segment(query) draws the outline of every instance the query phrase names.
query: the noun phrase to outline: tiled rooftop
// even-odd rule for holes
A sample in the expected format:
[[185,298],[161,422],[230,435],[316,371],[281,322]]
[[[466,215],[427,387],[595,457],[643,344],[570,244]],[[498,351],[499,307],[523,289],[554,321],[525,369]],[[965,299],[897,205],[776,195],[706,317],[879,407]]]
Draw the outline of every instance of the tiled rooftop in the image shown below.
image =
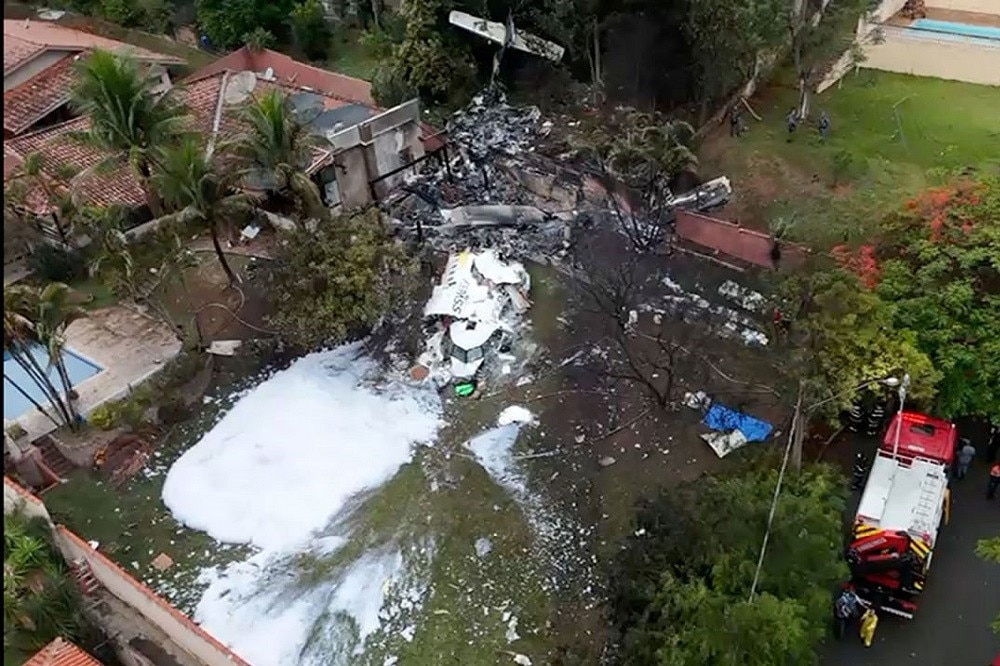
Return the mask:
[[81,56],[74,54],[64,58],[34,77],[4,93],[4,129],[15,134],[22,132],[43,117],[63,104],[69,99],[74,81],[73,63]]
[[[89,119],[78,118],[49,128],[10,139],[5,144],[5,179],[9,177],[8,161],[13,169],[19,159],[36,152],[41,154],[44,172],[63,188],[68,185],[70,172],[81,173],[96,166],[103,159],[99,152],[75,140],[71,134],[89,129]],[[238,107],[225,103],[221,97],[225,82],[231,72],[221,71],[186,83],[178,89],[178,97],[187,105],[193,125],[203,134],[212,135],[215,124],[216,113],[222,102],[219,129],[221,135],[230,135],[239,131]],[[124,166],[111,172],[88,174],[74,183],[82,199],[94,205],[105,206],[115,203],[138,206],[144,203],[145,197],[130,169]],[[258,80],[254,94],[273,89],[278,89],[291,94],[305,91],[301,88],[272,81]],[[349,103],[332,96],[316,93],[324,97],[324,109],[338,108]],[[325,152],[317,151],[315,167]]]
[[8,73],[40,53],[49,50],[63,50],[73,52],[79,52],[97,48],[119,52],[128,51],[138,59],[166,63],[182,64],[182,59],[165,55],[79,30],[58,25],[45,21],[4,19],[4,73]]
[[99,661],[75,645],[61,638],[56,638],[26,662],[23,666],[102,666]]

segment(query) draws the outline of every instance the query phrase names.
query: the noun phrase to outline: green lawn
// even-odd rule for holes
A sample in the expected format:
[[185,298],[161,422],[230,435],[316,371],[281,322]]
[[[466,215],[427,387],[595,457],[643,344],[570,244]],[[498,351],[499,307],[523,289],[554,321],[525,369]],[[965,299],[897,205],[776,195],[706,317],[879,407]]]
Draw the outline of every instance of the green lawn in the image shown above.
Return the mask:
[[[967,169],[1000,169],[1000,88],[865,70],[845,77],[840,84],[813,98],[809,122],[800,126],[790,142],[784,120],[798,98],[795,86],[778,82],[760,92],[750,103],[763,120],[759,121],[744,113],[745,134],[736,141],[728,137],[728,125],[707,138],[702,149],[702,168],[706,176],[729,175],[738,194],[731,211],[743,223],[763,229],[778,216],[798,219],[794,236],[821,244],[861,234],[874,216],[897,207],[925,187],[941,184]],[[822,143],[815,124],[824,111],[831,119],[830,141]]]
[[337,32],[331,44],[330,51],[330,57],[325,64],[326,69],[364,80],[370,81],[378,64],[379,60],[371,47],[363,41],[361,32],[357,30],[345,30]]

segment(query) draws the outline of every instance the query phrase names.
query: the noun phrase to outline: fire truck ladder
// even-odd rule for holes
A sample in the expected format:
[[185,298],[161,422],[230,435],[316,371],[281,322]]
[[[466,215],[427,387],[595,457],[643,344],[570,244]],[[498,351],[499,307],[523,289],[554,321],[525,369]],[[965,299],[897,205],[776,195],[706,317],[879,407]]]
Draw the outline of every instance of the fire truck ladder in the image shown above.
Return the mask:
[[912,531],[921,534],[933,532],[936,526],[934,522],[939,508],[937,504],[940,490],[938,479],[932,476],[926,476],[921,485],[917,503],[913,510]]

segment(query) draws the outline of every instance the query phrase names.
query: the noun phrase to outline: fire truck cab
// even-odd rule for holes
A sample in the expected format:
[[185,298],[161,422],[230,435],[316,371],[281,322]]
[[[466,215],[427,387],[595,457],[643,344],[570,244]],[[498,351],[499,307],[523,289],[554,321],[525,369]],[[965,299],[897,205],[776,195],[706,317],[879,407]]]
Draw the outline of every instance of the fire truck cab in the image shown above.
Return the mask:
[[956,452],[958,428],[952,423],[913,412],[896,413],[889,423],[868,476],[855,520],[852,538],[846,556],[851,569],[852,583],[858,594],[891,613],[912,619],[917,607],[918,598],[924,587],[940,527],[948,512],[950,471]]

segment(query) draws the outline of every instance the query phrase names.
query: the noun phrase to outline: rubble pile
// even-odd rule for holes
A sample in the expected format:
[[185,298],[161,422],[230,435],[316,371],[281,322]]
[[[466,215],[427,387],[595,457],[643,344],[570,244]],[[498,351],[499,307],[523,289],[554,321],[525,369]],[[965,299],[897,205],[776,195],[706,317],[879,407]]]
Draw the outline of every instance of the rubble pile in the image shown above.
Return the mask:
[[535,142],[552,128],[550,123],[540,123],[542,113],[535,107],[516,107],[509,105],[501,92],[488,91],[476,96],[465,109],[456,112],[448,122],[449,165],[424,171],[403,189],[404,196],[390,204],[390,215],[409,239],[419,237],[440,251],[452,253],[468,249],[494,248],[502,256],[547,262],[563,259],[571,243],[571,232],[576,216],[574,210],[550,215],[533,206],[540,198],[512,174],[524,168],[523,162],[534,152]]

